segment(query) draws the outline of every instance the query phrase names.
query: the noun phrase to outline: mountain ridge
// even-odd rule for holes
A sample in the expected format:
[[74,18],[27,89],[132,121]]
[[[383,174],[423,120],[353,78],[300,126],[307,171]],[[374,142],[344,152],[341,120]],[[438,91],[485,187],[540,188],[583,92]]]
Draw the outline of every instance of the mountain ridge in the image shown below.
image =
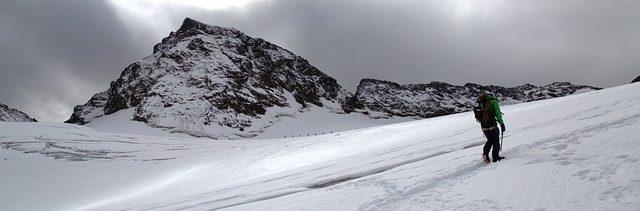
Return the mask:
[[483,93],[491,93],[496,96],[503,105],[507,105],[566,96],[581,91],[599,90],[600,88],[584,85],[574,85],[568,82],[556,82],[542,86],[537,86],[529,84],[513,87],[487,86],[471,83],[460,86],[435,81],[427,84],[408,84],[402,85],[394,82],[369,78],[361,80],[354,97],[348,102],[355,103],[351,106],[356,111],[367,113],[371,111],[405,117],[410,116],[416,116],[422,118],[427,118],[469,111],[471,110],[476,97]]
[[[359,113],[375,118],[388,118],[393,116],[427,118],[471,110],[471,102],[477,94],[490,91],[509,104],[565,96],[581,89],[596,90],[600,88],[573,85],[565,82],[539,87],[527,84],[516,88],[471,84],[456,86],[441,82],[401,85],[394,82],[372,79],[362,79],[354,95],[345,89],[333,78],[312,65],[305,59],[287,50],[260,38],[253,38],[236,29],[209,25],[186,17],[179,29],[171,33],[159,43],[153,46],[153,54],[126,67],[117,80],[111,82],[108,90],[97,93],[84,104],[76,106],[72,115],[65,123],[86,124],[95,119],[133,108],[133,115],[130,120],[143,122],[149,126],[186,134],[214,138],[253,138],[284,117],[291,117],[304,112],[311,107],[319,107],[337,114]],[[532,93],[532,97],[525,98]]]
[[36,118],[32,118],[25,113],[19,110],[10,107],[4,104],[0,103],[0,121],[5,122],[37,122]]

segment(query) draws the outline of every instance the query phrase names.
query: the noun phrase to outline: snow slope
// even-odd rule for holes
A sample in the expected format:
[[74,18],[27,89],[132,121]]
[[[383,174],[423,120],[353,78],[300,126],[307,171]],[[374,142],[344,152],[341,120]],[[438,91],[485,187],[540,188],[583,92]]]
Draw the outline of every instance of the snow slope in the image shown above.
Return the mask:
[[214,141],[207,139],[171,138],[105,133],[76,125],[45,123],[0,123],[0,204],[4,210],[318,210],[637,210],[640,205],[640,141],[637,135],[640,123],[640,84],[636,83],[572,96],[503,107],[506,129],[503,154],[507,159],[495,164],[485,164],[479,159],[484,138],[472,114],[467,113],[315,136],[281,139],[242,141]]
[[[412,117],[390,117],[382,113],[375,113],[384,118],[374,119],[367,115],[358,113],[346,114],[338,114],[326,107],[320,107],[312,105],[307,108],[300,108],[294,111],[287,111],[287,109],[270,109],[272,113],[278,113],[275,118],[265,118],[254,120],[261,125],[271,125],[266,127],[252,139],[271,139],[276,138],[310,136],[328,134],[335,132],[377,126],[414,120]],[[147,135],[188,138],[193,136],[178,132],[170,132],[174,129],[148,127],[144,122],[130,121],[135,109],[128,109],[104,116],[84,125],[93,129],[104,132],[110,132],[130,134]]]

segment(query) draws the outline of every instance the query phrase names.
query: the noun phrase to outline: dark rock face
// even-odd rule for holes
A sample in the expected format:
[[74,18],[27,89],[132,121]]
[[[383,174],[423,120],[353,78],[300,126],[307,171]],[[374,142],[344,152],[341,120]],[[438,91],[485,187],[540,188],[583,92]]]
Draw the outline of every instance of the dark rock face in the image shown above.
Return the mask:
[[640,76],[636,77],[634,80],[633,79],[631,83],[633,83],[640,82]]
[[354,96],[356,103],[349,101],[356,109],[353,110],[369,113],[378,112],[386,115],[399,116],[413,116],[425,118],[445,115],[467,111],[471,110],[477,96],[483,93],[493,93],[501,102],[501,104],[513,104],[565,96],[580,91],[585,91],[598,90],[599,88],[588,86],[574,85],[564,82],[559,82],[539,87],[528,84],[516,87],[508,88],[497,86],[484,86],[469,83],[462,86],[457,86],[439,82],[434,82],[427,84],[418,84],[400,85],[393,82],[371,79],[362,79]]
[[106,90],[105,92],[101,92],[93,95],[89,101],[83,105],[78,105],[74,107],[74,111],[70,119],[65,122],[66,123],[85,124],[89,122],[95,118],[100,117],[104,115],[103,109],[105,106],[105,104],[109,98]]
[[23,112],[13,108],[8,107],[8,106],[1,103],[0,104],[0,121],[5,122],[37,122],[37,120],[28,116],[28,115]]
[[[261,118],[272,118],[279,114],[268,114],[270,108],[290,108],[288,112],[296,112],[311,105],[323,107],[326,102],[341,104],[349,94],[332,78],[310,65],[308,61],[280,47],[259,38],[252,38],[235,29],[207,25],[187,18],[178,31],[173,32],[160,43],[154,46],[154,54],[128,66],[117,80],[111,83],[107,91],[96,94],[84,105],[76,106],[74,113],[67,122],[81,124],[88,123],[94,118],[132,108],[136,110],[132,119],[143,122],[155,127],[173,128],[182,131],[196,131],[200,133],[207,133],[208,127],[213,131],[215,127],[226,127],[232,130],[223,136],[233,136],[228,133],[242,133],[244,129],[253,127],[252,131],[258,131],[269,125],[255,126],[254,121]],[[252,136],[245,134],[238,134],[242,136]]]

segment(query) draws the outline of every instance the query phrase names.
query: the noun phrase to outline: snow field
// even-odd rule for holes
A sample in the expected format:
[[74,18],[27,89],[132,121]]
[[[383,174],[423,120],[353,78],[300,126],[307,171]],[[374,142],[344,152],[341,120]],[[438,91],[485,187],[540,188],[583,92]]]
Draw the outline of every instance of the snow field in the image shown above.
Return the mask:
[[[0,123],[0,188],[0,204],[7,210],[317,210],[474,210],[478,209],[519,210],[635,210],[640,206],[640,142],[636,135],[640,125],[640,84],[632,84],[561,98],[502,107],[506,126],[503,155],[508,159],[494,164],[484,164],[480,158],[484,138],[471,113],[466,113],[308,137],[262,140],[213,141],[204,139],[158,137],[105,133],[74,125],[43,123]],[[317,118],[292,118],[283,120],[269,129],[284,126],[299,127],[304,123],[310,126],[328,124]],[[270,134],[279,137],[287,134]]]

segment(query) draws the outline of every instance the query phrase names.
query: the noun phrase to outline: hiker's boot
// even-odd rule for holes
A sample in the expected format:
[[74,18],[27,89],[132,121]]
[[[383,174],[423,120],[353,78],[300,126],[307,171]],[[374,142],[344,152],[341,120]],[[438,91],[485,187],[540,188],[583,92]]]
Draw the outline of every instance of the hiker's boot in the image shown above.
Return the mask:
[[483,161],[486,163],[490,163],[492,161],[488,158],[490,157],[486,154],[482,154]]

